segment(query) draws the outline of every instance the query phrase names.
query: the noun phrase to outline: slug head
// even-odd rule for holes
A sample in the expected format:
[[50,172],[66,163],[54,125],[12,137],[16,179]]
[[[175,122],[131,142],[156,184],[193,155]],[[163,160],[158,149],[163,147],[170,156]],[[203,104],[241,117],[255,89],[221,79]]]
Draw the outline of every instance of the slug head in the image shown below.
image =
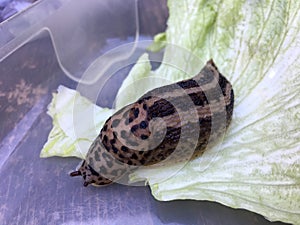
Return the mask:
[[101,186],[110,184],[112,181],[108,179],[103,177],[97,172],[89,165],[88,165],[86,161],[84,160],[80,167],[75,171],[70,173],[71,178],[72,177],[77,176],[82,176],[84,180],[84,184],[83,184],[85,187],[89,185],[90,184],[92,184],[96,186]]

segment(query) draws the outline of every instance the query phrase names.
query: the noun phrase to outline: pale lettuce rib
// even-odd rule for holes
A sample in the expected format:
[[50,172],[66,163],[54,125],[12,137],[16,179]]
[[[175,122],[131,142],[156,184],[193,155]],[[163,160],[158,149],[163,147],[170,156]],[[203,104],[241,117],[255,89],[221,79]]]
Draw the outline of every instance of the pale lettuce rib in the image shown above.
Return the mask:
[[104,123],[113,112],[113,110],[99,107],[83,97],[76,91],[63,86],[59,86],[56,94],[53,94],[53,98],[48,107],[48,114],[53,118],[53,127],[45,144],[40,154],[40,157],[48,157],[55,156],[68,157],[72,156],[80,158],[84,158],[92,142],[98,135]]

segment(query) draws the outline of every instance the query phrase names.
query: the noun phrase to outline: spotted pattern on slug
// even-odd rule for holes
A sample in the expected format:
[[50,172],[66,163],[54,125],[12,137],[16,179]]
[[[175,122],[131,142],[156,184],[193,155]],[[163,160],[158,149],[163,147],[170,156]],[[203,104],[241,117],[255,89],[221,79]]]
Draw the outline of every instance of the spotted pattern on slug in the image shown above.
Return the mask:
[[113,182],[130,172],[132,168],[145,165],[150,165],[158,163],[175,163],[179,161],[192,159],[201,155],[208,145],[218,139],[225,132],[231,121],[234,103],[234,93],[231,85],[225,77],[220,73],[211,59],[200,72],[191,79],[185,80],[169,85],[154,89],[143,96],[136,102],[126,106],[117,112],[106,121],[100,133],[91,145],[89,150],[85,159],[77,171],[72,172],[70,176],[83,176],[84,182],[84,187],[90,184],[101,185],[105,185]]

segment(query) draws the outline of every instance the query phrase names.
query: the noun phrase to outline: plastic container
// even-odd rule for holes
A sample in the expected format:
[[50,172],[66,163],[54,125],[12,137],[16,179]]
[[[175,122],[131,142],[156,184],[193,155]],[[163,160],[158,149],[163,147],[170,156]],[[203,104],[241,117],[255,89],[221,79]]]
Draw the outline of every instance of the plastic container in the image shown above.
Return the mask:
[[[52,120],[46,113],[52,94],[60,84],[73,88],[78,87],[78,82],[81,78],[82,85],[90,91],[82,94],[92,99],[94,91],[98,93],[100,84],[102,89],[96,100],[100,106],[111,106],[122,81],[135,61],[145,50],[145,43],[140,40],[151,40],[153,35],[166,29],[167,12],[166,1],[158,0],[91,0],[87,1],[71,0],[39,1],[25,11],[0,24],[0,155],[0,224],[118,224],[177,224],[209,224],[214,225],[281,224],[283,223],[270,223],[261,216],[244,210],[235,210],[213,202],[199,201],[183,201],[159,202],[152,197],[149,187],[128,186],[116,184],[101,188],[89,187],[85,189],[79,179],[70,178],[68,173],[76,167],[80,160],[73,158],[60,158],[56,157],[44,159],[38,157],[52,127]],[[102,85],[106,74],[113,74],[112,79]],[[126,67],[118,63],[125,61]]]

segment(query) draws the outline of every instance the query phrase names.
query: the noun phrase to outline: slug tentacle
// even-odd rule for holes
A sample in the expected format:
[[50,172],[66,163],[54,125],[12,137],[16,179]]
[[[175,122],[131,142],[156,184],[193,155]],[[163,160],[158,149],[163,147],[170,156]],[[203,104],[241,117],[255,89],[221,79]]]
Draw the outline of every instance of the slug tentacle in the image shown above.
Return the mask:
[[77,171],[72,172],[70,176],[82,176],[84,180],[84,187],[90,184],[101,185],[106,185],[121,179],[124,175],[128,175],[132,169],[136,169],[140,166],[145,166],[159,163],[164,165],[168,163],[175,163],[181,161],[186,161],[201,155],[207,147],[208,147],[224,134],[230,123],[232,116],[234,104],[234,93],[231,85],[227,79],[220,73],[211,59],[200,72],[191,79],[185,80],[169,85],[157,88],[145,94],[136,102],[126,106],[117,112],[106,121],[100,133],[91,146],[84,161]]
[[82,175],[80,171],[73,171],[75,172],[71,172],[70,175],[72,177],[77,176],[81,176]]

